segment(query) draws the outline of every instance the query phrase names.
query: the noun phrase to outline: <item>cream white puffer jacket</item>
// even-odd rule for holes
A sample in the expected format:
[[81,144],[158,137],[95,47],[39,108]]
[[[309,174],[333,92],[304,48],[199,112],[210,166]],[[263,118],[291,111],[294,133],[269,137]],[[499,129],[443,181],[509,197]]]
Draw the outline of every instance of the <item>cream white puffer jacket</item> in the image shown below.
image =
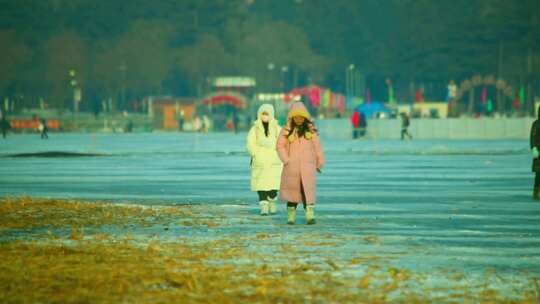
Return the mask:
[[[251,191],[261,191],[278,190],[280,186],[280,182],[282,167],[282,163],[277,154],[276,147],[277,138],[281,129],[274,117],[274,109],[272,105],[268,104],[262,104],[258,110],[257,119],[248,133],[246,146],[248,152],[251,156]],[[269,113],[268,132],[268,136],[266,136],[261,116],[263,112]]]

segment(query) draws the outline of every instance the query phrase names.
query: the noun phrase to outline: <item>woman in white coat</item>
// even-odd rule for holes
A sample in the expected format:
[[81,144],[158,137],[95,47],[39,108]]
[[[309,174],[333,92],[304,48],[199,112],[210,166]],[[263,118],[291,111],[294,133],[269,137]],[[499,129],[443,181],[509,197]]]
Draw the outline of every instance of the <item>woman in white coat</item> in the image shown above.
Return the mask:
[[261,215],[275,214],[277,210],[276,202],[277,198],[277,193],[280,186],[282,163],[277,154],[276,147],[277,139],[281,129],[274,117],[274,109],[272,105],[268,104],[264,104],[260,106],[257,114],[257,118],[250,130],[247,136],[247,148],[248,152],[251,156],[251,190],[258,193],[259,199],[260,211]]

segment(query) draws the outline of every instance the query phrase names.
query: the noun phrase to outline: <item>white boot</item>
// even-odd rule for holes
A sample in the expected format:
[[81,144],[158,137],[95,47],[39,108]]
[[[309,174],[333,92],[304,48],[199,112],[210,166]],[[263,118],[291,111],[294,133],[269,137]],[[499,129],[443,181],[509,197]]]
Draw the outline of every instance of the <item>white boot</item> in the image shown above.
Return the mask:
[[294,207],[287,207],[287,224],[292,225],[296,224],[295,223],[296,217],[296,208]]
[[306,220],[308,225],[311,225],[316,223],[314,212],[314,205],[308,205],[306,208],[305,212]]
[[277,213],[277,207],[276,203],[277,197],[275,198],[268,198],[269,206],[269,213],[272,215]]
[[264,216],[268,215],[269,211],[269,202],[267,201],[261,201],[259,202],[260,208],[260,215]]

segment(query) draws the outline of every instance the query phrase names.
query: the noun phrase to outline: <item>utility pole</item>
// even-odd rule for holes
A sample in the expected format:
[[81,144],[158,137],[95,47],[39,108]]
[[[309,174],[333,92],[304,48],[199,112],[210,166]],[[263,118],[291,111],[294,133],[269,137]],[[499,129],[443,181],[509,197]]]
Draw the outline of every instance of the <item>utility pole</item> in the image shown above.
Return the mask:
[[127,67],[124,61],[122,61],[121,65],[118,67],[122,74],[121,77],[122,77],[121,92],[121,101],[122,107],[125,107],[125,99],[126,73]]
[[274,88],[273,76],[275,67],[275,64],[271,62],[272,63],[268,63],[267,67],[268,71],[268,84],[269,88],[268,90],[269,92],[273,92]]
[[347,97],[350,97],[355,95],[355,79],[354,75],[355,69],[355,65],[353,64],[349,64],[346,69],[345,71],[346,75],[346,85],[345,92]]
[[[503,79],[502,71],[503,61],[503,54],[504,50],[503,46],[503,42],[501,39],[499,42],[498,58],[497,71],[497,78],[496,82]],[[503,114],[506,110],[504,106],[504,96],[501,89],[497,88],[496,93],[497,111],[501,114]]]
[[528,50],[527,63],[527,76],[526,103],[527,107],[526,108],[529,115],[530,115],[535,112],[534,111],[534,102],[532,94],[532,80],[533,72],[532,74],[533,66],[533,51],[532,46],[529,46]]

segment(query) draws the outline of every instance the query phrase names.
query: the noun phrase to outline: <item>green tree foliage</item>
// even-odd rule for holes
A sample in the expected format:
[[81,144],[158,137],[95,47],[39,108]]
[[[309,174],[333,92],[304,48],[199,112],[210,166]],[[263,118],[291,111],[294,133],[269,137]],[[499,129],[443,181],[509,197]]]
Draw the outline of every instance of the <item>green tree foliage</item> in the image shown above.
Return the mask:
[[[54,105],[63,106],[71,97],[67,71],[73,67],[77,72],[77,80],[85,90],[92,90],[102,98],[112,98],[116,100],[140,98],[149,94],[169,94],[194,95],[202,93],[209,77],[221,75],[243,75],[256,77],[261,89],[275,88],[281,67],[288,67],[297,74],[305,75],[315,83],[343,90],[346,67],[353,63],[364,75],[395,78],[408,81],[419,80],[444,83],[450,79],[463,80],[477,74],[494,74],[516,84],[540,78],[540,2],[536,0],[511,1],[499,0],[466,0],[444,1],[416,0],[336,0],[332,1],[318,0],[164,0],[153,2],[142,0],[123,1],[65,0],[0,0],[0,63],[2,67],[0,78],[0,96],[8,96],[23,90],[27,95],[44,96]],[[267,69],[270,63],[274,64],[275,70]]]
[[[90,66],[88,55],[88,51],[84,43],[78,35],[72,32],[65,32],[58,35],[53,36],[44,43],[43,50],[46,55],[46,71],[44,79],[51,89],[51,106],[62,107],[66,106],[68,101],[72,101],[73,87],[84,87],[88,76],[88,70]],[[70,76],[70,71],[75,72],[74,76]],[[78,83],[70,83],[73,79]]]
[[[313,77],[320,80],[323,76],[327,69],[327,59],[315,53],[311,47],[307,36],[300,28],[281,21],[264,24],[260,26],[248,24],[244,25],[248,28],[240,32],[244,33],[241,38],[237,39],[237,43],[231,50],[234,55],[234,62],[239,72],[248,75],[261,79],[270,78],[264,76],[270,73],[279,73],[279,69],[286,66],[295,66],[300,69],[311,73]],[[269,72],[268,67],[269,64],[274,66],[274,70]]]
[[26,66],[30,60],[31,55],[31,51],[17,36],[15,32],[13,30],[9,31],[0,31],[0,44],[1,48],[0,65],[1,69],[0,78],[0,91],[8,91],[10,86],[14,85],[15,80],[20,78],[27,67]]
[[196,87],[204,83],[211,77],[217,76],[227,71],[227,66],[230,62],[229,56],[226,52],[225,48],[220,39],[214,35],[210,34],[204,34],[199,36],[193,45],[178,49],[175,54],[176,63],[180,70],[187,76],[189,84],[193,87]]

